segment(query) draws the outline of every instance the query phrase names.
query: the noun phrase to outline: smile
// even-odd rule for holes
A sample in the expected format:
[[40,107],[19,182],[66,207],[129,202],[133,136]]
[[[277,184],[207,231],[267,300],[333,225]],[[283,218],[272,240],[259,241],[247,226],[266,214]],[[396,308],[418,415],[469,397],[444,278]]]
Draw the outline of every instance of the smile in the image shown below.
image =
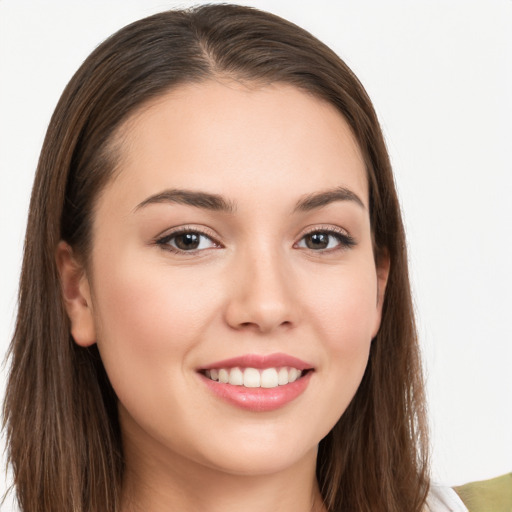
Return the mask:
[[273,388],[286,385],[295,381],[302,376],[302,370],[292,367],[286,367],[258,369],[250,367],[246,368],[235,367],[229,368],[211,369],[204,372],[205,376],[214,381],[235,386],[242,386],[248,388]]
[[213,395],[230,404],[239,408],[255,412],[261,412],[272,411],[283,407],[299,398],[307,389],[312,376],[315,372],[313,365],[289,355],[276,353],[268,355],[251,354],[216,362],[198,369],[203,382]]

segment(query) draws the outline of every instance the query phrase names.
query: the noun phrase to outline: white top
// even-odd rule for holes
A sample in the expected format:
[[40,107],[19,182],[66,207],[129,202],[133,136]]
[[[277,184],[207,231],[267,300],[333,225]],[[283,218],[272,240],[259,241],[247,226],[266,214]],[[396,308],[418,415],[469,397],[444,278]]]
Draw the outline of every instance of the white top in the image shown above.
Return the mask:
[[429,512],[469,512],[468,510],[456,492],[452,488],[444,486],[432,484],[430,490],[427,500],[427,504]]

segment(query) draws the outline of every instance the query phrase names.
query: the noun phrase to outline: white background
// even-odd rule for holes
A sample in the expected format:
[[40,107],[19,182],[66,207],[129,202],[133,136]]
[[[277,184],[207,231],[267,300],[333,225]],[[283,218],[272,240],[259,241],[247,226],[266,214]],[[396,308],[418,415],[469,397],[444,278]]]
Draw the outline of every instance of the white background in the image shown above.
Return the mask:
[[[434,479],[449,484],[487,478],[512,470],[512,161],[512,0],[379,1],[343,0],[335,1],[255,0],[244,3],[275,12],[306,28],[337,51],[359,76],[374,102],[383,127],[393,163],[407,227],[415,301],[426,370],[431,421]],[[0,0],[0,220],[1,224],[0,321],[0,354],[6,352],[15,316],[17,284],[31,183],[47,123],[63,88],[83,60],[99,42],[126,23],[167,8],[193,5],[187,2],[140,0],[108,1],[46,1]],[[5,369],[0,376],[0,388],[4,389]],[[6,487],[0,475],[0,493]],[[7,502],[2,511],[11,509]]]

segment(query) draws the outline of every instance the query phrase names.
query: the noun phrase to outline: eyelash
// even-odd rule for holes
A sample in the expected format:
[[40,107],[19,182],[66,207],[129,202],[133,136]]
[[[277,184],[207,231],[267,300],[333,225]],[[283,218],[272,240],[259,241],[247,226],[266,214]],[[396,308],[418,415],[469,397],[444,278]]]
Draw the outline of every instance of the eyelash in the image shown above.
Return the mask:
[[340,228],[330,226],[328,227],[317,226],[304,233],[296,244],[293,244],[296,246],[308,236],[319,234],[327,235],[336,239],[337,239],[338,244],[335,248],[318,249],[318,250],[307,248],[311,251],[317,253],[328,253],[350,249],[356,245],[355,239],[344,230]]
[[180,255],[187,254],[193,254],[206,249],[195,249],[188,251],[170,245],[170,241],[180,236],[189,234],[194,235],[199,235],[200,238],[206,238],[212,242],[215,248],[222,248],[222,246],[212,235],[212,234],[196,227],[184,227],[163,236],[154,242],[163,249]]
[[[207,238],[214,246],[209,248],[223,248],[222,244],[215,239],[210,233],[195,227],[183,227],[164,236],[154,242],[163,249],[180,255],[189,254],[195,254],[206,249],[206,248],[200,249],[196,248],[188,251],[171,245],[170,242],[180,236],[185,235],[199,235],[199,238]],[[336,239],[339,244],[335,247],[320,249],[312,249],[308,247],[302,247],[316,253],[328,253],[350,249],[356,245],[354,238],[340,228],[326,227],[324,228],[320,226],[310,230],[301,235],[299,241],[294,244],[294,247],[302,248],[298,246],[306,237],[317,234],[327,235]]]

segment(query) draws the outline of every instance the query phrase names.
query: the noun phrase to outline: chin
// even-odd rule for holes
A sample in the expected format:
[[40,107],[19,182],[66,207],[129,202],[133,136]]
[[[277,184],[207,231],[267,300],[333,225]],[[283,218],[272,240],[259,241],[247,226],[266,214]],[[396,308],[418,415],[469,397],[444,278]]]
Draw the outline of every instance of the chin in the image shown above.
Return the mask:
[[317,449],[317,445],[300,453],[297,449],[286,449],[286,451],[279,449],[266,450],[260,448],[256,445],[248,449],[240,450],[230,449],[222,461],[222,465],[217,462],[208,464],[211,469],[231,475],[248,476],[262,476],[291,471],[295,468],[305,463],[311,464],[311,459],[316,461]]

